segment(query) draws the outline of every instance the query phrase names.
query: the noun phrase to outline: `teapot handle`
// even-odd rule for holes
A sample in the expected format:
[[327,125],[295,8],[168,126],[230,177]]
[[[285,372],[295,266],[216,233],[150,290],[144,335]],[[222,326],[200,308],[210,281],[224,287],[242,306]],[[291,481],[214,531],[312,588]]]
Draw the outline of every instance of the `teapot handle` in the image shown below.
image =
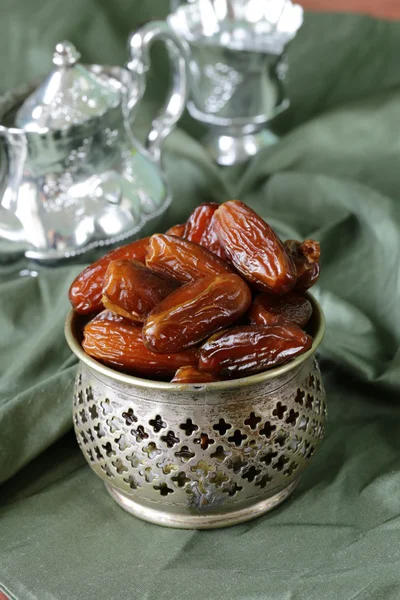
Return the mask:
[[151,130],[146,141],[146,148],[156,161],[160,160],[161,147],[164,139],[172,130],[184,111],[188,96],[187,57],[187,51],[184,44],[166,22],[160,21],[154,21],[143,26],[131,36],[129,44],[130,55],[131,59],[126,67],[137,77],[138,83],[137,90],[128,103],[128,109],[132,108],[143,96],[146,84],[146,73],[150,67],[150,48],[155,41],[164,41],[173,67],[173,75],[171,89],[165,106],[153,121]]
[[[26,243],[26,238],[24,230],[21,223],[15,214],[17,206],[18,192],[27,152],[27,141],[24,135],[17,130],[17,133],[9,132],[5,133],[0,127],[0,137],[6,138],[8,152],[0,140],[0,154],[6,172],[4,179],[6,187],[0,201],[0,238],[13,242]],[[5,220],[11,217],[12,223],[8,224]],[[3,217],[1,217],[1,212],[3,212]]]

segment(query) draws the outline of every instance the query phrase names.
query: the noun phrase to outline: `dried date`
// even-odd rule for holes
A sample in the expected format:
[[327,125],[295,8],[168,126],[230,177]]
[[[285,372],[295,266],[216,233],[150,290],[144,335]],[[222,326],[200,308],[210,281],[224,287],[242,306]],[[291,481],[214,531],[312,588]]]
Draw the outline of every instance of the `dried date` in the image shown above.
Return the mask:
[[189,217],[185,227],[185,229],[183,237],[188,240],[196,243],[201,244],[201,239],[209,226],[213,215],[219,206],[217,203],[204,203],[195,208]]
[[194,349],[179,353],[160,354],[152,352],[143,344],[141,327],[135,325],[131,322],[119,316],[117,318],[108,311],[104,311],[103,313],[88,323],[84,329],[84,337],[82,345],[86,353],[92,357],[111,367],[117,368],[138,376],[159,377],[172,377],[181,366],[197,366],[198,361]]
[[102,302],[105,307],[136,323],[144,321],[151,310],[161,301],[178,287],[177,282],[160,276],[149,269],[139,262],[125,259],[111,262],[108,267],[106,272],[103,290]]
[[308,322],[312,314],[312,304],[306,297],[297,293],[291,292],[283,296],[276,296],[264,293],[258,295],[253,302],[248,314],[252,324],[257,325],[294,324],[303,329]]
[[229,377],[239,377],[260,372],[284,363],[310,349],[312,345],[312,338],[295,325],[275,325],[273,326],[248,326],[236,327],[215,334],[202,345],[199,354],[199,369],[210,372],[218,376]]
[[215,229],[215,221],[213,216],[207,228],[204,232],[200,241],[200,244],[215,254],[220,258],[225,261],[227,260],[227,256],[217,235]]
[[218,379],[212,374],[205,371],[202,371],[195,367],[190,366],[179,368],[170,383],[192,384],[201,383],[206,383],[218,381]]
[[69,300],[75,311],[81,314],[90,314],[98,311],[103,308],[102,299],[104,280],[108,266],[112,261],[122,259],[132,259],[144,263],[149,243],[150,238],[147,237],[113,250],[97,261],[93,263],[83,270],[75,279],[71,285],[69,291]]
[[245,313],[251,304],[251,293],[249,287],[239,276],[232,274],[224,274],[205,278],[181,287],[166,298],[150,313],[143,328],[143,339],[147,347],[156,352],[177,352],[197,344],[209,336],[214,332],[233,323]]
[[167,235],[173,235],[179,237],[184,237],[184,235],[186,224],[177,224],[168,229],[165,233]]
[[146,259],[146,266],[152,270],[163,275],[182,282],[187,282],[194,281],[200,278],[221,273],[232,272],[232,269],[225,263],[211,252],[199,245],[184,239],[163,234],[156,234],[151,237],[148,251]]
[[294,263],[296,268],[296,275],[297,277],[294,289],[297,291],[302,292],[306,291],[316,283],[320,274],[320,244],[314,240],[308,239],[303,242],[301,242],[294,240],[287,240],[284,244]]
[[258,215],[243,203],[238,201],[228,201],[220,206],[214,214],[214,225],[215,231],[231,264],[237,269],[242,276],[260,290],[280,295],[287,293],[294,287],[296,280],[295,267],[283,244],[269,225]]

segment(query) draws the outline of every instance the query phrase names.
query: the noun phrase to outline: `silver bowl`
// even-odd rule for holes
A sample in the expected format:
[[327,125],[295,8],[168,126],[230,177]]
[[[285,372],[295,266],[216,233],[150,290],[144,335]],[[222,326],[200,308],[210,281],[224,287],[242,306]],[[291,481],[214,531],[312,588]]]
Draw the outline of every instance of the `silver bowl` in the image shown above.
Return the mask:
[[326,416],[325,393],[315,353],[323,338],[325,325],[322,311],[316,300],[310,296],[314,310],[310,326],[314,341],[309,351],[284,365],[259,374],[241,379],[205,384],[175,384],[144,379],[123,374],[105,366],[88,356],[80,345],[82,321],[73,311],[68,314],[65,330],[67,342],[79,361],[73,401],[73,421],[79,446],[90,466],[104,482],[109,493],[122,508],[141,519],[169,527],[203,529],[228,526],[255,518],[277,506],[293,491],[324,434],[324,424]]

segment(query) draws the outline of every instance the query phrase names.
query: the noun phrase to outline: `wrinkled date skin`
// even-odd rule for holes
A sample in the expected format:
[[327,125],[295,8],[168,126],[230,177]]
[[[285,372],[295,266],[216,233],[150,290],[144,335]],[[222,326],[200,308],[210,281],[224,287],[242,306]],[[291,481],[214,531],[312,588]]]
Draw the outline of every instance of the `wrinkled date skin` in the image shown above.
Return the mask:
[[320,246],[319,242],[309,239],[302,242],[294,240],[287,240],[284,244],[288,252],[291,256],[296,268],[297,279],[294,289],[300,292],[304,292],[314,285],[318,280],[320,273]]
[[146,348],[142,339],[142,328],[121,317],[116,318],[105,311],[86,325],[84,331],[83,348],[87,354],[107,365],[138,376],[153,377],[172,377],[181,366],[197,366],[198,359],[194,350],[189,350],[181,353],[157,354]]
[[186,224],[184,234],[184,238],[190,241],[200,244],[203,236],[210,224],[212,218],[219,205],[216,203],[204,203],[195,208],[191,214]]
[[199,368],[219,376],[228,377],[239,377],[257,373],[286,362],[310,349],[312,345],[312,338],[295,325],[276,325],[267,327],[255,326],[248,326],[236,327],[213,335],[201,348],[199,354]]
[[233,323],[246,312],[251,303],[251,293],[249,287],[239,276],[232,274],[225,274],[212,277],[204,278],[196,282],[187,284],[171,294],[157,306],[150,314],[143,328],[143,337],[145,345],[153,351],[162,353],[167,352],[177,352],[197,344],[216,331]]
[[167,236],[168,235],[173,235],[179,237],[184,237],[184,235],[186,224],[178,224],[173,226],[165,232]]
[[165,276],[179,281],[185,283],[209,276],[221,273],[231,273],[232,269],[225,263],[211,252],[199,245],[184,239],[173,236],[162,234],[156,234],[151,237],[148,251],[146,259],[146,266],[152,270]]
[[132,259],[144,263],[149,243],[150,238],[148,237],[131,243],[110,252],[100,259],[90,265],[79,274],[70,286],[69,295],[70,302],[75,311],[80,314],[89,314],[97,312],[103,308],[102,299],[104,280],[108,266],[112,261],[120,259]]
[[255,299],[248,313],[251,323],[255,325],[263,325],[261,326],[280,324],[294,324],[301,328],[306,326],[312,314],[312,306],[310,301],[302,295],[297,293],[292,292],[282,296],[276,296],[269,294],[259,294]]
[[218,379],[212,374],[205,371],[202,371],[195,367],[187,366],[189,367],[182,367],[178,369],[170,383],[192,384],[199,383],[205,383],[218,381]]
[[102,302],[105,308],[109,309],[122,316],[137,323],[143,322],[154,307],[178,287],[177,282],[162,277],[152,271],[139,262],[126,259],[110,262],[106,272],[103,290]]
[[220,206],[214,215],[214,228],[228,257],[229,261],[241,274],[248,281],[258,290],[280,295],[287,293],[293,288],[296,282],[295,267],[283,244],[269,225],[251,209],[241,202],[237,201],[228,201]]

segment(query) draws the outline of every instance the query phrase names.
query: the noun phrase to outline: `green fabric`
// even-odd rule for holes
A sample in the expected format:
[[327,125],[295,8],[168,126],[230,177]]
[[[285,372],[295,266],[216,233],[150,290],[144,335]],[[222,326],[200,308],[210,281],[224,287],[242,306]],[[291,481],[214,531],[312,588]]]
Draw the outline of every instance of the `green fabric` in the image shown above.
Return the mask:
[[[138,521],[115,505],[84,461],[71,434],[71,395],[75,363],[62,337],[68,286],[79,266],[40,270],[37,278],[16,276],[25,263],[0,267],[0,482],[0,587],[16,600],[113,599],[124,597],[141,599],[340,600],[397,600],[400,596],[400,456],[399,452],[400,328],[400,167],[400,24],[374,21],[365,17],[337,15],[307,15],[305,26],[290,50],[292,106],[277,124],[284,138],[246,165],[230,169],[216,169],[197,140],[202,129],[186,116],[182,128],[167,139],[165,160],[175,198],[163,225],[183,220],[199,201],[241,198],[265,216],[285,238],[313,236],[322,242],[323,273],[316,293],[327,315],[327,334],[321,353],[329,404],[327,436],[293,497],[277,510],[259,520],[222,531],[201,532],[168,530]],[[167,1],[82,0],[7,0],[0,24],[0,89],[6,89],[47,69],[54,42],[68,37],[80,47],[87,61],[124,63],[127,33],[147,18],[166,14]],[[137,127],[141,134],[166,85],[163,49],[156,49],[153,75]]]

